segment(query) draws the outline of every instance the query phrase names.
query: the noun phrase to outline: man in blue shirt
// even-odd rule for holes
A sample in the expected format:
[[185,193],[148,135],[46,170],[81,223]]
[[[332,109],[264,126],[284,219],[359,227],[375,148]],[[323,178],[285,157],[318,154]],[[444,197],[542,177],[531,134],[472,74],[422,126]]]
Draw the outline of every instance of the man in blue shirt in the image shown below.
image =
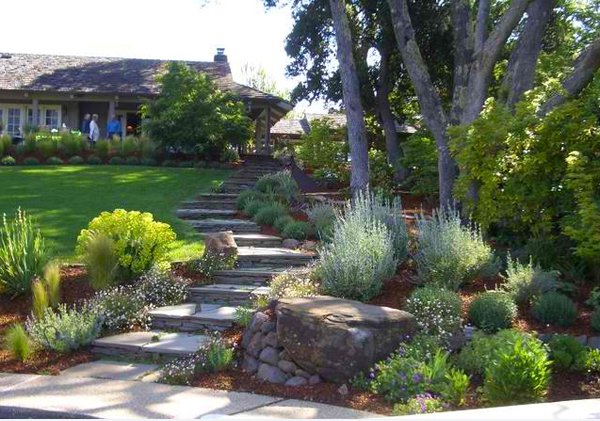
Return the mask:
[[119,121],[115,115],[113,115],[111,119],[108,123],[107,126],[107,130],[108,138],[109,140],[113,138],[113,136],[118,136],[122,141],[122,130],[120,121]]
[[81,127],[81,131],[88,139],[89,137],[90,131],[91,115],[88,113],[86,113],[82,122]]

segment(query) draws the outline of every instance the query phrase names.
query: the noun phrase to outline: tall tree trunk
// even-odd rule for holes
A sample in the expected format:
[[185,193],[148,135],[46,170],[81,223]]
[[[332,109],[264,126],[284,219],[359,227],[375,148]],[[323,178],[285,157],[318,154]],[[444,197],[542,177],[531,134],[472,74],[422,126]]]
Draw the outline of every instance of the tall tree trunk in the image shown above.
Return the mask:
[[388,162],[394,169],[394,179],[397,183],[403,181],[408,175],[406,168],[401,165],[400,160],[401,155],[396,128],[396,121],[391,111],[391,106],[389,100],[389,95],[391,91],[389,70],[390,50],[389,45],[383,45],[380,49],[381,60],[380,65],[380,71],[377,86],[377,106],[384,132]]
[[346,111],[348,135],[351,158],[351,188],[353,192],[368,189],[369,179],[368,149],[363,107],[361,102],[359,80],[353,53],[351,32],[345,8],[345,0],[329,0],[337,44],[337,55],[342,82],[344,105]]
[[452,105],[450,115],[450,124],[455,125],[460,124],[461,116],[466,106],[468,82],[473,51],[473,30],[470,17],[471,11],[470,0],[458,0],[453,2],[452,13],[453,30],[454,54],[453,90]]
[[553,10],[556,4],[557,0],[534,0],[527,9],[527,19],[522,32],[511,54],[507,70],[502,85],[501,94],[506,99],[506,103],[511,109],[520,100],[525,92],[533,88],[537,61],[542,48],[542,43],[545,31]]
[[390,8],[395,36],[404,64],[410,77],[417,95],[423,117],[436,142],[439,156],[438,161],[440,200],[441,207],[451,205],[453,201],[452,191],[457,172],[456,166],[450,154],[448,143],[448,121],[439,96],[434,86],[417,44],[414,31],[408,10],[406,0],[387,0]]

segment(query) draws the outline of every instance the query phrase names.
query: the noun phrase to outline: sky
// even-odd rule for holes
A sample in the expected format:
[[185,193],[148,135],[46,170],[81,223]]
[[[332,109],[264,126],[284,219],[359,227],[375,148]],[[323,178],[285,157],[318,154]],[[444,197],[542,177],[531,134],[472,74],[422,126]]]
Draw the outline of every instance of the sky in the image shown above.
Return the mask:
[[[247,63],[255,67],[262,66],[278,85],[291,90],[298,82],[285,76],[285,68],[289,60],[284,48],[285,39],[294,24],[288,7],[265,10],[261,0],[103,0],[95,2],[83,2],[75,0],[20,0],[2,3],[1,52],[76,55],[212,61],[217,47],[224,47],[236,81],[242,82],[240,68]],[[321,103],[312,104],[302,103],[297,106],[298,111],[323,112],[326,107]]]

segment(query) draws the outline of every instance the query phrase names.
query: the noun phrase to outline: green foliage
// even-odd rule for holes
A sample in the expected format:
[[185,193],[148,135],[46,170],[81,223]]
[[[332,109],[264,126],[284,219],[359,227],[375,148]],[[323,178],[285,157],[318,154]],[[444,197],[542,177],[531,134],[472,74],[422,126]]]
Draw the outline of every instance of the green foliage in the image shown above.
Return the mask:
[[90,155],[87,160],[87,163],[90,165],[101,165],[103,162],[101,158],[99,156],[95,155]]
[[221,92],[206,74],[195,70],[182,63],[169,63],[167,71],[159,80],[161,93],[155,100],[142,106],[142,115],[149,120],[146,127],[150,136],[164,147],[170,147],[187,152],[194,151],[207,158],[218,159],[230,145],[236,145],[250,138],[250,121],[246,114],[244,105],[232,94]]
[[404,181],[402,185],[415,195],[434,196],[437,194],[439,186],[437,162],[438,161],[436,144],[431,135],[424,133],[417,133],[412,135],[409,139],[401,144],[403,155],[400,159],[401,165],[409,170],[409,175]]
[[426,282],[453,290],[457,290],[462,284],[480,276],[489,276],[495,274],[498,268],[497,261],[490,246],[486,244],[477,225],[463,225],[459,214],[457,210],[436,210],[430,220],[423,215],[417,216],[418,242],[418,247],[414,256],[420,278]]
[[460,369],[450,368],[445,375],[445,381],[440,389],[440,394],[443,400],[449,402],[458,407],[465,405],[467,396],[468,389],[470,384],[470,377]]
[[584,367],[587,372],[594,373],[600,373],[600,349],[591,349],[591,348],[587,350],[585,364],[584,362]]
[[99,336],[101,325],[101,319],[97,313],[86,308],[79,309],[73,308],[67,308],[64,304],[60,304],[55,312],[48,307],[42,317],[29,318],[26,323],[26,328],[29,334],[34,341],[45,349],[52,350],[62,353],[72,351],[84,346],[88,345]]
[[59,147],[62,149],[66,156],[72,157],[76,156],[80,154],[87,149],[88,145],[87,141],[83,135],[74,133],[67,132],[65,133],[61,133],[60,138],[60,143]]
[[600,332],[600,309],[595,309],[591,316],[591,321],[590,319],[592,329],[597,332]]
[[252,319],[255,312],[255,309],[250,306],[236,306],[234,314],[234,323],[245,328],[249,325]]
[[394,405],[392,412],[394,416],[420,414],[442,412],[448,408],[444,405],[441,399],[433,397],[431,394],[425,393],[409,399],[406,403],[399,403]]
[[161,222],[155,221],[152,214],[135,211],[126,211],[122,209],[117,209],[112,212],[103,212],[89,223],[88,228],[81,231],[77,241],[76,253],[86,259],[88,244],[99,232],[105,235],[114,242],[114,252],[118,259],[119,268],[117,277],[122,280],[127,280],[148,270],[153,266],[165,261],[167,251],[177,237],[169,225]]
[[511,296],[518,304],[525,304],[535,297],[547,292],[556,290],[560,273],[557,271],[545,271],[538,265],[534,266],[531,258],[528,265],[524,265],[517,261],[513,261],[508,254],[507,261],[507,265],[506,276],[502,276],[505,282],[501,285],[501,289]]
[[426,334],[440,337],[446,339],[453,333],[457,332],[460,328],[461,324],[461,301],[459,295],[451,291],[440,289],[434,286],[427,286],[414,290],[406,303],[406,311],[414,315],[418,326],[421,332]]
[[539,401],[546,395],[549,384],[551,372],[550,368],[551,362],[544,346],[539,340],[528,340],[518,339],[509,351],[495,354],[496,361],[487,367],[484,377],[483,397],[493,405],[528,403]]
[[150,318],[148,314],[148,307],[141,292],[134,287],[126,286],[119,286],[114,288],[100,291],[96,293],[92,299],[87,304],[85,310],[93,314],[97,314],[101,322],[102,333],[113,333],[126,332],[135,329],[147,329],[150,325]]
[[125,163],[125,159],[119,156],[115,156],[111,158],[110,158],[108,162],[109,165],[124,165]]
[[255,190],[244,190],[237,196],[236,201],[236,208],[239,210],[244,210],[246,206],[249,202],[254,201],[260,202],[265,201],[265,195],[262,193]]
[[87,270],[92,288],[95,290],[105,289],[113,285],[116,280],[119,264],[119,260],[115,250],[115,242],[105,234],[95,232],[90,235],[85,246],[85,256],[84,260]]
[[25,362],[30,357],[33,352],[33,346],[27,333],[21,324],[15,324],[10,327],[7,330],[4,337],[4,349],[8,350],[15,359],[21,362]]
[[[58,149],[58,143],[53,139],[41,139],[32,142],[35,146],[36,151],[40,153],[44,158],[49,158],[56,154]],[[49,160],[45,161],[50,164]]]
[[161,164],[162,167],[177,167],[178,165],[178,163],[174,160],[169,159],[165,159]]
[[292,204],[298,200],[300,193],[299,187],[293,178],[290,171],[285,170],[274,173],[269,173],[260,177],[255,186],[255,189],[263,193],[272,200],[282,201],[287,204]]
[[94,147],[94,150],[97,155],[104,160],[108,158],[110,154],[113,150],[111,143],[112,142],[102,140],[98,141],[97,141]]
[[47,290],[43,284],[40,280],[36,280],[31,284],[32,296],[32,310],[34,315],[39,318],[43,316],[46,310],[49,306],[49,300]]
[[240,160],[240,157],[238,153],[235,149],[227,149],[225,150],[224,150],[220,158],[221,162],[236,162]]
[[118,141],[120,144],[120,152],[123,156],[127,157],[131,157],[131,156],[141,152],[141,144],[138,138],[134,136],[126,136],[122,142]]
[[393,179],[394,175],[394,167],[388,163],[386,152],[382,150],[370,149],[368,153],[370,178],[369,185],[374,191],[381,192],[384,194],[392,194],[395,186],[395,183]]
[[272,226],[280,232],[282,232],[285,227],[286,226],[290,223],[294,221],[294,219],[289,215],[281,215],[283,216],[279,216],[274,222]]
[[61,158],[54,156],[50,156],[45,162],[46,164],[51,165],[63,165],[64,163],[64,162]]
[[312,267],[311,268],[294,269],[277,274],[272,280],[269,285],[270,289],[269,298],[275,300],[282,298],[290,298],[309,297],[319,295],[320,289],[320,284]]
[[209,279],[213,276],[215,271],[234,269],[237,258],[237,255],[229,255],[217,254],[210,252],[205,252],[201,259],[195,262],[195,269],[201,274]]
[[347,171],[347,160],[346,162],[347,149],[345,128],[334,128],[332,124],[326,119],[316,119],[311,121],[311,131],[302,137],[302,141],[297,148],[297,156],[304,166],[314,170],[320,170],[322,174],[329,174],[338,179],[344,178],[343,173]]
[[4,166],[12,166],[16,165],[16,159],[11,156],[5,156],[0,160],[0,164]]
[[595,309],[599,309],[600,307],[600,287],[595,286],[592,290],[591,289],[588,299],[584,303]]
[[177,166],[180,168],[193,168],[194,164],[194,162],[192,161],[180,161]]
[[281,216],[287,214],[287,209],[282,203],[272,202],[274,203],[267,204],[258,210],[253,219],[257,224],[262,225],[273,225],[274,221]]
[[293,239],[299,240],[303,240],[307,239],[312,232],[312,227],[306,222],[302,221],[292,220],[287,223],[284,227],[281,233],[283,237]]
[[212,339],[209,343],[206,350],[206,371],[211,372],[217,372],[225,370],[232,366],[235,358],[235,353],[233,348],[223,341],[218,339]]
[[578,371],[584,369],[587,355],[587,351],[586,347],[573,337],[567,334],[562,335],[556,334],[551,337],[551,338],[548,344],[550,349],[550,356],[555,366],[564,369]]
[[19,209],[12,220],[8,220],[4,213],[2,225],[0,232],[0,293],[7,293],[15,296],[28,292],[35,277],[40,276],[47,259],[47,253],[42,235],[33,220],[24,212]]
[[245,213],[252,217],[256,215],[260,209],[261,209],[265,206],[268,205],[268,201],[261,200],[257,199],[251,199],[246,202],[246,203],[243,209],[244,213]]
[[321,240],[326,240],[330,239],[332,235],[336,217],[336,212],[334,207],[328,204],[317,204],[311,208],[308,212],[309,221],[313,224],[318,235]]
[[517,306],[511,297],[507,294],[496,291],[488,291],[478,295],[471,303],[469,307],[468,314],[469,320],[476,326],[486,332],[491,333],[510,327],[517,314]]
[[77,156],[77,155],[75,156],[71,156],[73,157],[69,158],[68,163],[71,165],[81,165],[85,163],[85,161],[81,156]]
[[564,295],[556,292],[549,292],[542,295],[534,302],[531,310],[534,317],[541,322],[545,324],[549,324],[554,326],[567,327],[573,325],[573,324],[577,318],[577,309],[573,301]]
[[8,154],[12,144],[12,141],[9,135],[3,134],[5,135],[0,135],[0,157],[4,156],[2,155],[4,154]]
[[140,161],[140,165],[145,166],[156,166],[158,165],[158,161],[156,159],[152,158],[142,158]]
[[42,280],[48,293],[48,299],[50,307],[55,308],[58,306],[61,300],[61,294],[60,287],[61,283],[60,266],[55,262],[49,264],[44,268],[44,272]]
[[141,162],[139,158],[135,156],[130,156],[125,159],[125,165],[140,165],[141,163]]
[[145,305],[154,308],[169,306],[174,306],[183,303],[187,295],[187,283],[182,279],[174,276],[167,270],[163,270],[156,267],[143,274],[137,281],[134,288],[143,298]]
[[33,157],[28,157],[23,160],[23,165],[30,166],[35,166],[40,165],[40,161],[37,158]]

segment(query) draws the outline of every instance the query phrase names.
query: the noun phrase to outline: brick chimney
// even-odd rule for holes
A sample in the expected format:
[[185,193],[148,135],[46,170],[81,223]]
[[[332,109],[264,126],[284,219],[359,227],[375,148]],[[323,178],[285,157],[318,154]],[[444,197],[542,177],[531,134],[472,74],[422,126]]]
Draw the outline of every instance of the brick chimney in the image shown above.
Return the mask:
[[228,62],[227,56],[224,53],[225,49],[223,48],[217,48],[217,52],[215,56],[214,57],[214,62]]

